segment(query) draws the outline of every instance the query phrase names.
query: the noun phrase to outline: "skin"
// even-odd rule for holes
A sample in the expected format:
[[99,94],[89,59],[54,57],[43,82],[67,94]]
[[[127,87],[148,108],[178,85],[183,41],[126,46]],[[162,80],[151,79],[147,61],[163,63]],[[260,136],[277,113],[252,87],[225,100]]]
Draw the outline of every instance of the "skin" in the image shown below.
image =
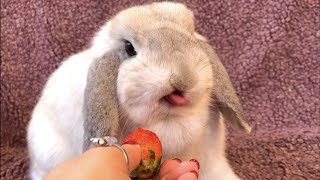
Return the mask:
[[[120,150],[114,147],[103,147],[93,148],[74,158],[66,161],[60,164],[51,170],[45,180],[53,180],[57,179],[64,180],[87,180],[91,179],[100,180],[112,179],[125,180],[131,180],[128,173],[135,169],[139,164],[141,160],[141,149],[139,145],[123,145],[123,147],[127,153],[129,158],[130,164],[128,169],[124,156]],[[158,174],[154,179],[157,180],[197,180],[197,174],[199,173],[197,164],[195,162],[187,161],[182,162],[178,160],[167,160],[163,162],[163,163]],[[109,163],[106,167],[106,162],[113,162]]]

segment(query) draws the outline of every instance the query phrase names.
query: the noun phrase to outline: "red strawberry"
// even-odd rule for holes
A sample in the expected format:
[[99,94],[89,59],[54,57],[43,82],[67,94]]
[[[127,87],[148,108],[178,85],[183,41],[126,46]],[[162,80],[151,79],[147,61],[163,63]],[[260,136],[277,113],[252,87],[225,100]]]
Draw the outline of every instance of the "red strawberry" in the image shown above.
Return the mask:
[[139,165],[131,174],[132,177],[136,177],[139,179],[147,179],[152,178],[158,168],[159,168],[161,160],[162,154],[162,147],[159,139],[156,134],[150,131],[142,129],[143,128],[138,128],[136,131],[129,135],[124,139],[123,144],[138,144],[141,146],[142,152],[141,154],[142,160]]

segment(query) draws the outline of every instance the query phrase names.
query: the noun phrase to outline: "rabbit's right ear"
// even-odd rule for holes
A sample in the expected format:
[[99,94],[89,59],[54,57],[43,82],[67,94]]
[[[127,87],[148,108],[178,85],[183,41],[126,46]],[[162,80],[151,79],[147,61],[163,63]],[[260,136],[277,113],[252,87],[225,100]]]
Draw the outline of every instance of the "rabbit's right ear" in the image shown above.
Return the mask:
[[87,84],[85,89],[84,102],[83,115],[84,113],[84,144],[83,146],[84,150],[88,149],[90,145],[90,138],[96,137],[100,137],[108,135],[113,136],[117,136],[119,129],[119,113],[118,109],[117,86],[117,81],[118,71],[120,64],[120,58],[117,53],[113,52],[108,52],[101,57],[94,60],[91,65],[88,72],[87,80]]
[[212,66],[214,83],[213,92],[212,96],[214,105],[213,104],[212,108],[218,108],[225,120],[233,127],[247,133],[251,133],[251,128],[247,122],[244,112],[239,99],[237,96],[232,84],[226,71],[223,65],[220,61],[218,57],[210,45],[204,42],[200,42],[201,46],[202,46],[209,57]]

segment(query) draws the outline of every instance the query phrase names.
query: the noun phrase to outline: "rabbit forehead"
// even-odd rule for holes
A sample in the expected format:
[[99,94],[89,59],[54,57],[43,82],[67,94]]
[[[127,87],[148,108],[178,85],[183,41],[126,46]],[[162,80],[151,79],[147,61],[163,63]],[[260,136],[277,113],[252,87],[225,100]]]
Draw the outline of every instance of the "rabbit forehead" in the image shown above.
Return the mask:
[[201,50],[193,34],[187,33],[174,29],[170,27],[163,27],[158,29],[147,31],[145,32],[143,37],[143,41],[148,48],[152,49],[156,49],[157,51],[158,52],[166,54],[171,54],[171,52],[179,52],[184,53],[192,51],[197,51]]
[[164,26],[169,26],[176,29],[183,29],[184,31],[193,32],[195,28],[194,25],[194,16],[191,10],[182,4],[178,3],[163,2],[161,3],[153,3],[148,5],[142,6],[136,6],[122,11],[118,14],[112,19],[113,28],[121,31],[126,31],[126,33],[136,36],[140,35],[144,32],[160,28]]

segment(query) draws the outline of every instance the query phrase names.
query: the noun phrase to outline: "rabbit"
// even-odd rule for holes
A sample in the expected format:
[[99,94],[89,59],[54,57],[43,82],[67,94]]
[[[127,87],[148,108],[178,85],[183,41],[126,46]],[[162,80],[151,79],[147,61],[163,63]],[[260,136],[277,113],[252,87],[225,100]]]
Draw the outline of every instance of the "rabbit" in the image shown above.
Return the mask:
[[[27,130],[27,137],[30,160],[30,175],[33,180],[43,179],[54,166],[83,152],[90,147],[89,138],[98,135],[114,135],[120,140],[138,127],[150,130],[157,134],[163,146],[163,160],[177,157],[183,160],[197,159],[201,166],[199,176],[201,180],[213,179],[234,180],[239,178],[233,171],[225,155],[225,121],[235,128],[248,133],[252,130],[245,117],[242,107],[226,71],[215,52],[204,37],[195,31],[194,16],[192,11],[182,4],[171,2],[158,2],[139,6],[134,6],[120,12],[102,26],[93,39],[90,47],[66,59],[56,71],[50,76],[34,109]],[[94,87],[100,84],[105,90]],[[105,113],[109,113],[107,118],[103,117]]]

